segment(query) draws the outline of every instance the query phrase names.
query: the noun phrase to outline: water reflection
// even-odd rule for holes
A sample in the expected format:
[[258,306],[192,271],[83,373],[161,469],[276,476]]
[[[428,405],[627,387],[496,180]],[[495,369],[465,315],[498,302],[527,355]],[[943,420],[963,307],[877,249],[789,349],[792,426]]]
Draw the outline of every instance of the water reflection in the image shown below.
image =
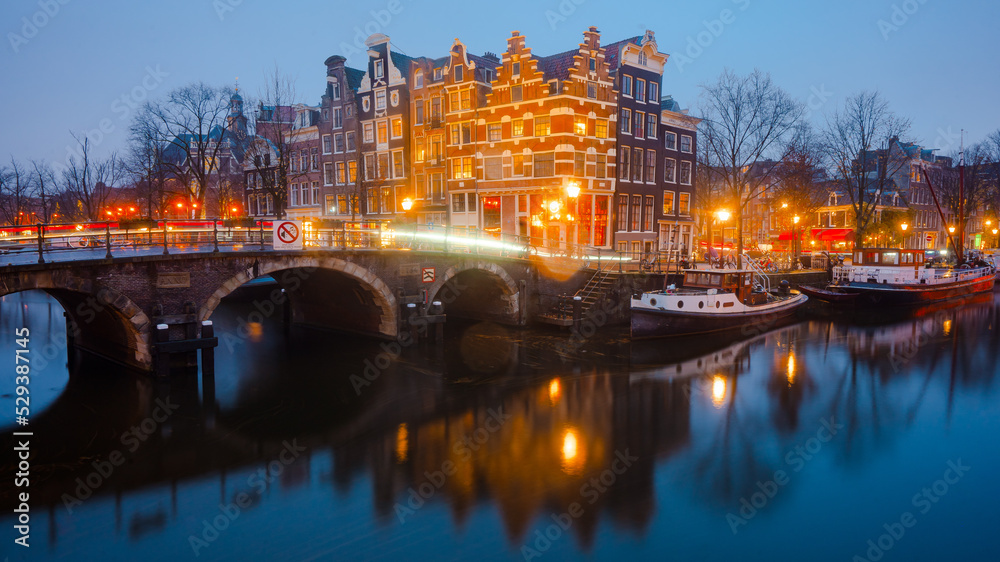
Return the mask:
[[[409,347],[299,330],[286,340],[280,323],[268,321],[235,337],[248,308],[236,302],[220,308],[215,319],[222,341],[214,385],[187,375],[160,382],[84,359],[59,395],[33,417],[36,531],[53,558],[102,548],[112,558],[190,558],[190,540],[227,504],[247,493],[253,503],[199,557],[259,558],[273,552],[325,559],[455,557],[515,558],[575,503],[583,510],[550,547],[556,558],[586,552],[602,559],[669,551],[682,560],[705,555],[763,559],[730,531],[725,518],[782,470],[792,477],[753,523],[754,540],[787,546],[789,529],[815,534],[800,527],[802,519],[837,535],[837,548],[804,542],[779,559],[849,559],[870,528],[845,524],[843,517],[874,482],[906,499],[922,480],[907,477],[957,443],[976,442],[981,432],[999,429],[994,383],[997,367],[997,307],[991,296],[880,322],[854,323],[814,319],[742,341],[685,341],[629,346],[616,336],[591,342],[574,360],[552,352],[562,336],[546,332],[518,332],[488,322],[451,327],[444,348],[421,344]],[[66,499],[115,450],[129,458],[68,513]],[[958,549],[970,548],[988,518],[957,529],[940,522],[922,531]],[[134,451],[124,445],[123,434],[147,421],[163,401],[180,406],[164,423],[157,423]],[[936,511],[956,519],[1000,489],[982,479],[974,496],[951,498]],[[996,452],[978,447],[976,460],[984,476],[1000,466]],[[52,313],[31,303],[18,321],[46,322]],[[292,440],[307,451],[287,465],[275,461]],[[13,504],[12,489],[2,489],[5,514]],[[0,445],[8,451],[14,438],[7,432]],[[254,547],[266,535],[271,551]]]

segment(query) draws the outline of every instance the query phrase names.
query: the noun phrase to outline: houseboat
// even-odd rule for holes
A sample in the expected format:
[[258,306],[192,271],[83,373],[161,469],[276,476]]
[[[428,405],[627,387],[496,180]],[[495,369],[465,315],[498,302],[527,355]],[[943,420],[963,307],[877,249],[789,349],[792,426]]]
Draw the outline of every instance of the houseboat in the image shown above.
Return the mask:
[[914,249],[867,248],[854,250],[851,264],[833,267],[831,284],[820,290],[804,288],[804,292],[818,299],[833,303],[852,302],[856,305],[887,306],[920,305],[992,291],[995,281],[994,273],[990,267],[934,267],[927,262],[924,250]]
[[679,288],[671,286],[664,290],[644,293],[638,298],[631,299],[631,334],[633,339],[701,334],[743,329],[753,330],[755,335],[777,326],[779,322],[791,316],[809,298],[798,291],[788,289],[786,284],[781,290],[771,291],[767,277],[757,270],[684,270],[683,286]]

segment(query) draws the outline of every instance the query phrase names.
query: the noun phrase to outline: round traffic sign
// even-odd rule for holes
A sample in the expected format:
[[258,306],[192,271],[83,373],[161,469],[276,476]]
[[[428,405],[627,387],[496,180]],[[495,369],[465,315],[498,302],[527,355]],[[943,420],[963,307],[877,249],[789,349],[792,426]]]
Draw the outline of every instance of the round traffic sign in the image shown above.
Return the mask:
[[299,233],[298,227],[293,222],[282,222],[277,228],[277,234],[280,241],[287,244],[293,243],[298,239]]

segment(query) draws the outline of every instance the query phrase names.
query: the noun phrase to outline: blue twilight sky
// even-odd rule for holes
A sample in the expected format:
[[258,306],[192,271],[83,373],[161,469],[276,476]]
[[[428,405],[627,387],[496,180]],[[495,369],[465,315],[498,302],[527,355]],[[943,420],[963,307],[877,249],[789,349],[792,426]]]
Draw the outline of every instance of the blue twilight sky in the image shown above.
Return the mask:
[[914,140],[947,153],[957,150],[960,130],[974,143],[1000,127],[1000,44],[996,39],[1000,2],[983,0],[842,0],[833,3],[796,0],[735,0],[627,2],[596,0],[507,0],[497,3],[450,0],[386,0],[269,2],[262,0],[178,0],[155,2],[128,0],[4,0],[0,8],[0,29],[5,37],[0,52],[0,105],[5,116],[0,131],[0,160],[39,158],[64,162],[71,131],[90,132],[98,154],[124,149],[132,99],[163,96],[171,89],[195,81],[230,86],[238,76],[241,90],[253,96],[261,90],[264,72],[277,66],[295,79],[299,101],[316,105],[325,86],[325,58],[348,52],[351,66],[363,64],[362,38],[375,31],[389,35],[396,49],[410,56],[443,56],[457,36],[475,53],[502,51],[511,30],[521,30],[535,54],[546,55],[576,47],[588,25],[597,25],[606,43],[654,29],[660,50],[671,55],[662,90],[697,113],[699,86],[714,80],[726,66],[744,74],[756,67],[771,73],[777,84],[813,107],[812,120],[817,124],[848,95],[862,89],[879,88],[897,112],[912,119]]

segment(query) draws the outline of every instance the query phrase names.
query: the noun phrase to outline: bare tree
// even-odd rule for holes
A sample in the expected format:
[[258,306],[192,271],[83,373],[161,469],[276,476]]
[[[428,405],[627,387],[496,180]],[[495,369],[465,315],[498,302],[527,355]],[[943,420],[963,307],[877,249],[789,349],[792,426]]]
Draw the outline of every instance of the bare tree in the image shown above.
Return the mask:
[[0,168],[0,216],[5,224],[14,225],[28,224],[32,223],[30,208],[33,186],[29,171],[23,164],[11,156],[9,165]]
[[[704,117],[699,134],[706,162],[716,170],[723,192],[736,205],[738,265],[742,266],[744,214],[749,203],[764,192],[773,179],[772,174],[781,158],[783,149],[803,116],[803,108],[784,91],[773,83],[769,74],[756,70],[744,77],[726,69],[715,84],[702,87],[702,106]],[[778,158],[767,160],[769,156]]]
[[252,181],[255,187],[272,199],[276,218],[284,218],[289,184],[300,176],[300,172],[293,172],[292,159],[294,158],[292,133],[295,125],[291,106],[294,102],[295,90],[292,80],[281,73],[276,67],[272,73],[265,76],[267,86],[261,94],[257,112],[254,114],[251,126],[253,136],[247,147],[245,159],[247,169],[254,177]]
[[831,170],[851,201],[855,218],[855,246],[864,239],[865,232],[875,219],[877,207],[885,193],[894,186],[893,178],[909,164],[909,160],[899,147],[899,139],[908,132],[910,125],[908,120],[897,116],[890,110],[888,102],[876,91],[863,91],[852,96],[846,100],[843,108],[828,118],[823,134],[823,147]]
[[120,184],[125,176],[125,169],[117,155],[113,152],[106,160],[93,157],[88,137],[70,133],[80,146],[77,156],[71,156],[63,176],[64,190],[74,203],[75,217],[93,221],[103,218],[102,209],[114,202],[114,187]]
[[[965,170],[951,168],[928,168],[934,188],[938,191],[938,196],[944,212],[949,213],[958,234],[954,238],[956,255],[962,261],[965,249],[964,235],[970,217],[988,205],[995,190],[995,181],[996,165],[988,141],[966,148],[963,153],[953,155],[952,160],[957,161]],[[960,185],[964,177],[964,185]]]
[[797,264],[802,230],[812,225],[815,212],[827,201],[827,194],[823,186],[825,172],[821,165],[822,155],[818,141],[810,127],[804,125],[798,129],[786,147],[783,160],[774,171],[775,184],[770,192],[773,202],[787,207],[792,214],[800,217],[800,222],[794,223],[795,244],[793,262]]
[[189,201],[198,205],[200,215],[204,216],[206,195],[215,181],[221,158],[226,147],[225,139],[230,97],[225,90],[199,82],[182,87],[169,93],[165,102],[149,104],[144,112],[156,126],[160,140],[165,143],[164,162],[168,170],[183,186]]
[[49,223],[58,213],[59,209],[56,198],[57,192],[57,183],[55,173],[47,161],[39,160],[32,160],[33,175],[32,179],[34,186],[35,195],[38,199],[38,220],[44,223]]
[[167,144],[163,142],[154,117],[150,112],[150,106],[146,105],[137,114],[129,128],[129,151],[125,161],[127,169],[132,175],[140,205],[144,202],[147,216],[152,219],[155,215],[166,217],[168,202],[168,185],[169,173],[165,155]]

